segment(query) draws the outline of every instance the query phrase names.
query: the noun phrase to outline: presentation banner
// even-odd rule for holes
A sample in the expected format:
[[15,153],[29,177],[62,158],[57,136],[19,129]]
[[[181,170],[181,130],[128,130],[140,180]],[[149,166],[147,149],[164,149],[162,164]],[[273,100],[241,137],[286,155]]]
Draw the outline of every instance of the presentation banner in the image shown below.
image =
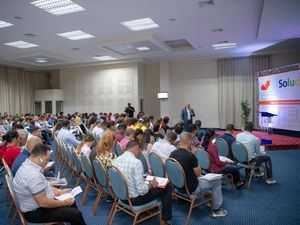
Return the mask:
[[277,68],[257,73],[258,77],[259,97],[259,111],[272,113],[278,115],[272,118],[271,127],[281,129],[293,130],[300,131],[300,68],[299,64],[295,64],[290,66]]

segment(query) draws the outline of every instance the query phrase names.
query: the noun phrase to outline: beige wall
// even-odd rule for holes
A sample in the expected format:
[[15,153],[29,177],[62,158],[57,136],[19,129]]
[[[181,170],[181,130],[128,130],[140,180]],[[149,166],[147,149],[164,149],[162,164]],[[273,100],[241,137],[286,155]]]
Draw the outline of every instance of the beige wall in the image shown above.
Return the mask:
[[203,127],[219,127],[218,110],[218,83],[217,64],[216,60],[194,60],[192,61],[180,61],[170,62],[170,87],[171,97],[170,95],[171,106],[169,115],[172,119],[173,123],[180,120],[180,111],[186,103],[190,103],[195,112],[196,116],[195,119],[199,119],[202,121]]
[[147,114],[152,115],[156,118],[160,118],[160,101],[157,97],[157,92],[159,92],[160,86],[160,70],[159,63],[153,63],[151,64],[145,64],[144,77],[144,110]]

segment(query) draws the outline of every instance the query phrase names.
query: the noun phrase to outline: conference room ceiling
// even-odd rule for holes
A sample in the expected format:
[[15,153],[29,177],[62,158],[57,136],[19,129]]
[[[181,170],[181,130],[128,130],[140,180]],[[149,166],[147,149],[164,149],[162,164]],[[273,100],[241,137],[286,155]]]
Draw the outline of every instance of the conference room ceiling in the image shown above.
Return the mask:
[[[300,0],[294,0],[142,0],[72,0],[73,3],[77,4],[85,10],[63,15],[54,15],[31,4],[34,0],[0,0],[0,24],[4,21],[14,25],[0,28],[0,64],[35,68],[50,69],[74,66],[128,62],[151,62],[161,60],[174,60],[198,58],[202,59],[247,56],[278,43],[294,38],[300,38]],[[122,25],[121,22],[143,18],[150,18],[160,27],[152,29],[139,31],[133,31]],[[91,39],[72,40],[62,37],[62,33],[78,30],[85,32]],[[14,41],[24,41],[38,46],[23,49],[14,47],[6,44]],[[232,43],[236,43],[236,48],[213,49],[212,44]]]

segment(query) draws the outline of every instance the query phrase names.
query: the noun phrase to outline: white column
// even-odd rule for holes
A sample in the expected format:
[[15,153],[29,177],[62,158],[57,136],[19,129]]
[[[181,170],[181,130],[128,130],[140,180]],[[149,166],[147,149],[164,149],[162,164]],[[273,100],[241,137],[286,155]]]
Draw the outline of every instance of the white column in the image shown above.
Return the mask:
[[42,100],[41,103],[41,114],[45,113],[45,100]]
[[54,100],[52,100],[52,114],[56,114],[56,101]]
[[[168,92],[169,98],[169,99],[161,99],[160,102],[161,113],[161,117],[168,116],[170,115],[170,99],[172,97],[171,94],[172,94],[170,88],[170,71],[169,62],[167,61],[161,61],[160,64],[160,91],[163,92]],[[171,118],[170,119],[171,121]]]

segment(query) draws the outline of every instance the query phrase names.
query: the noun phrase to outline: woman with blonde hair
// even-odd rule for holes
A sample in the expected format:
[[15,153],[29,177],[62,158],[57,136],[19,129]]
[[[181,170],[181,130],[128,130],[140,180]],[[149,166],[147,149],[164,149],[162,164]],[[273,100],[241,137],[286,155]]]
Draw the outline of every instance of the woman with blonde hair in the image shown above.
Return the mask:
[[108,166],[112,166],[112,161],[117,157],[112,151],[115,146],[116,142],[116,140],[115,133],[109,130],[108,130],[103,133],[102,137],[97,146],[97,157],[107,169]]
[[86,135],[83,141],[77,146],[76,151],[79,156],[81,153],[85,154],[88,158],[90,157],[91,149],[95,140],[93,136],[91,135]]

